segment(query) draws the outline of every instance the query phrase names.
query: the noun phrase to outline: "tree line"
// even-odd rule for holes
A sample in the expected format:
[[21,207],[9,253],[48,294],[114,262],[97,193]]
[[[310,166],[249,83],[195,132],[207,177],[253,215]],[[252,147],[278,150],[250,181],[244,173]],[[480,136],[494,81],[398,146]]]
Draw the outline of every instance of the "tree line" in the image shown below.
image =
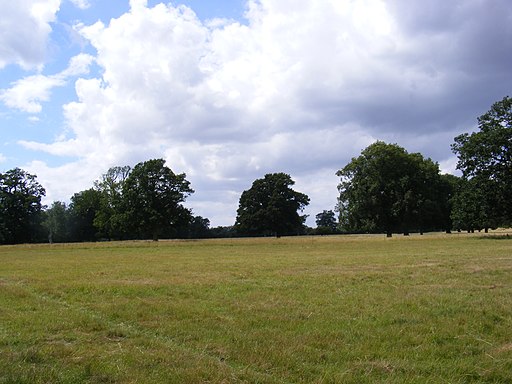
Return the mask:
[[194,192],[185,174],[175,174],[161,158],[141,162],[133,167],[121,166],[110,168],[91,188],[74,194],[68,204],[56,200],[48,208],[41,203],[46,191],[38,182],[36,177],[19,168],[0,173],[0,244],[42,242],[68,242],[135,239],[228,237],[239,236],[270,236],[345,233],[402,233],[407,235],[411,232],[466,230],[472,231],[512,225],[512,98],[505,97],[478,119],[478,132],[462,134],[455,138],[451,148],[458,157],[457,167],[462,173],[461,177],[441,173],[437,163],[419,153],[410,153],[398,145],[378,141],[369,146],[336,173],[340,178],[338,204],[334,209],[322,211],[315,216],[317,228],[308,228],[303,210],[311,202],[308,196],[293,189],[294,181],[287,173],[272,173],[254,181],[251,187],[241,194],[234,226],[210,228],[209,219],[194,215],[192,210],[182,204]]

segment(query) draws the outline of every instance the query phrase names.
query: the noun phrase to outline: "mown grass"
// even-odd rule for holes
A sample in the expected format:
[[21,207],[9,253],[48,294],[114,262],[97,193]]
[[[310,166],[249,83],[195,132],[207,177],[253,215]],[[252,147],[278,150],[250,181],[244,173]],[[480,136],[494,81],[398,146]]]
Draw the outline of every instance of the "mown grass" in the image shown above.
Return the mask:
[[388,239],[381,236],[358,236],[112,243],[0,247],[0,383],[379,383],[512,383],[512,242],[472,235],[456,234]]

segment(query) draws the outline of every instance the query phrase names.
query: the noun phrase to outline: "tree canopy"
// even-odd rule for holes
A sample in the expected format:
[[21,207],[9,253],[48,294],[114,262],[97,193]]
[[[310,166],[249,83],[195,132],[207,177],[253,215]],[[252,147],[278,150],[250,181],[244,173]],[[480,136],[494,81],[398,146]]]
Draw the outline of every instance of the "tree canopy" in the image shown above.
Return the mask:
[[95,182],[95,189],[100,192],[100,208],[95,217],[94,224],[101,236],[110,239],[121,239],[127,236],[127,218],[124,211],[123,204],[123,193],[124,183],[130,174],[131,166],[117,166],[111,168],[102,176],[101,180]]
[[69,226],[70,222],[69,217],[69,213],[65,203],[59,201],[55,201],[44,213],[44,218],[43,225],[48,233],[48,240],[50,243],[57,242],[63,242],[69,239],[70,234],[69,231]]
[[403,148],[395,144],[389,144],[379,141],[365,148],[359,157],[355,158],[336,174],[342,179],[338,187],[340,192],[339,201],[340,223],[345,231],[354,232],[385,232],[390,237],[392,232],[400,231],[407,235],[412,228],[421,231],[437,224],[440,220],[439,203],[441,188],[441,182],[438,165],[431,160],[423,158],[422,154],[416,153],[410,154]]
[[250,189],[243,192],[240,198],[235,227],[240,234],[249,235],[274,235],[279,236],[284,235],[297,234],[302,232],[305,219],[298,212],[303,210],[305,206],[309,204],[309,197],[302,193],[295,191],[291,188],[295,183],[288,174],[282,173],[272,173],[254,181]]
[[15,243],[32,242],[36,240],[40,234],[40,226],[42,219],[42,207],[41,199],[46,194],[45,190],[37,181],[35,175],[32,175],[19,168],[15,168],[4,173],[0,173],[0,243]]
[[186,178],[186,174],[175,174],[169,167],[165,166],[165,159],[154,159],[136,164],[124,182],[122,187],[123,201],[123,209],[127,225],[141,236],[145,237],[150,236],[155,240],[164,232],[190,222],[192,213],[182,205],[188,195],[194,192]]
[[94,241],[98,239],[98,228],[94,225],[94,221],[101,208],[101,193],[97,190],[93,188],[92,188],[76,193],[71,197],[71,202],[69,208],[69,213],[72,224],[70,230],[70,239],[73,241]]
[[[457,168],[462,171],[464,180],[473,180],[465,185],[473,190],[472,197],[476,199],[481,207],[478,221],[506,225],[512,224],[512,99],[508,96],[493,104],[490,110],[478,118],[479,131],[470,134],[465,133],[456,137],[452,149],[458,157]],[[468,205],[467,210],[473,209]]]
[[324,210],[315,216],[315,220],[317,227],[317,234],[328,234],[335,233],[337,229],[337,225],[336,217],[334,211],[330,210]]

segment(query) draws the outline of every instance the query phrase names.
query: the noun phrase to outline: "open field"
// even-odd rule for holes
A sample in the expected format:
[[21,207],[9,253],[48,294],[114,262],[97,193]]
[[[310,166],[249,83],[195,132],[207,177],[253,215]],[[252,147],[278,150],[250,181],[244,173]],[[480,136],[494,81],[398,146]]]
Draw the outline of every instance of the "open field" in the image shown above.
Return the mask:
[[512,238],[484,238],[479,235],[456,234],[402,237],[362,236],[143,242],[0,247],[0,383],[381,383],[512,383]]

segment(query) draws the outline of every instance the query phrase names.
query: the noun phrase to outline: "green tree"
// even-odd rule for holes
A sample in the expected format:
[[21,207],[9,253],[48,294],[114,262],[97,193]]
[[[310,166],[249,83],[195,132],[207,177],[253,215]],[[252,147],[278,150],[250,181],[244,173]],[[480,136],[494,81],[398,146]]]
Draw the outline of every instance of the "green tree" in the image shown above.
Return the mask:
[[403,225],[403,230],[406,231],[408,227],[417,229],[422,235],[424,230],[444,230],[450,233],[451,227],[449,219],[450,215],[450,206],[449,202],[451,195],[451,180],[450,176],[441,175],[438,164],[427,158],[426,160],[420,153],[413,153],[408,155],[410,163],[408,168],[410,184],[408,187],[413,198],[411,211],[408,222]]
[[340,223],[343,229],[350,232],[384,232],[390,237],[394,231],[402,231],[405,235],[409,235],[409,230],[416,229],[421,232],[425,229],[437,225],[440,217],[437,206],[439,190],[441,183],[438,164],[429,159],[425,159],[421,154],[417,153],[410,154],[403,148],[395,144],[389,144],[379,141],[365,148],[359,157],[355,158],[336,174],[342,179],[338,187],[340,193],[338,207],[340,214]]
[[315,218],[316,218],[316,222],[317,228],[316,232],[320,234],[328,234],[335,233],[337,229],[337,223],[336,219],[335,214],[332,210],[324,210],[317,214]]
[[[466,184],[466,188],[481,188],[485,193],[475,193],[480,197],[478,203],[489,209],[484,214],[492,221],[501,225],[512,225],[512,98],[507,96],[501,101],[494,103],[488,112],[478,118],[479,131],[470,134],[465,133],[456,137],[452,149],[458,157],[457,167],[462,173],[465,180],[475,179],[475,182]],[[474,210],[474,207],[466,206],[469,211]]]
[[302,211],[305,206],[309,204],[309,197],[302,193],[294,191],[291,187],[295,183],[288,174],[282,173],[266,174],[263,179],[258,179],[254,181],[251,188],[243,192],[240,198],[235,227],[240,234],[247,235],[275,235],[277,236],[295,234],[302,232],[306,216],[299,215],[298,211]]
[[100,208],[95,217],[94,224],[101,236],[111,239],[120,239],[127,236],[125,214],[123,210],[123,186],[125,181],[129,175],[131,170],[130,166],[118,166],[110,168],[102,177],[101,180],[95,183],[95,189],[101,193],[101,201]]
[[95,189],[91,188],[90,189],[75,193],[71,198],[71,202],[69,206],[70,228],[71,233],[70,236],[72,241],[94,241],[98,239],[98,231],[94,223],[95,218],[101,207],[101,200],[102,196],[100,192]]
[[44,218],[43,225],[47,232],[48,236],[48,240],[50,243],[57,242],[64,242],[69,240],[69,230],[68,232],[69,218],[68,211],[65,203],[58,201],[53,202],[51,207],[44,211]]
[[189,225],[189,238],[197,239],[198,238],[205,238],[209,236],[210,219],[200,216],[193,216]]
[[452,214],[453,213],[456,196],[460,188],[461,178],[450,174],[443,174],[441,177],[441,181],[439,189],[438,207],[440,216],[439,221],[441,224],[443,229],[448,233],[455,227]]
[[487,232],[489,228],[495,228],[498,226],[500,213],[495,211],[498,208],[492,205],[493,198],[491,197],[494,193],[493,188],[494,183],[484,182],[480,182],[476,176],[470,179],[461,179],[458,184],[456,192],[452,200],[452,211],[451,218],[455,229],[471,231],[484,229]]
[[42,207],[41,199],[45,194],[45,190],[37,181],[35,175],[32,175],[19,168],[15,168],[4,173],[0,173],[0,243],[7,243],[12,244],[16,243],[33,242],[39,240],[42,216]]
[[153,159],[137,164],[123,183],[123,208],[127,225],[134,232],[143,237],[150,237],[157,241],[161,233],[169,233],[175,228],[189,222],[191,212],[182,205],[188,195],[194,192],[186,178],[186,174],[176,174],[165,165],[165,159]]

